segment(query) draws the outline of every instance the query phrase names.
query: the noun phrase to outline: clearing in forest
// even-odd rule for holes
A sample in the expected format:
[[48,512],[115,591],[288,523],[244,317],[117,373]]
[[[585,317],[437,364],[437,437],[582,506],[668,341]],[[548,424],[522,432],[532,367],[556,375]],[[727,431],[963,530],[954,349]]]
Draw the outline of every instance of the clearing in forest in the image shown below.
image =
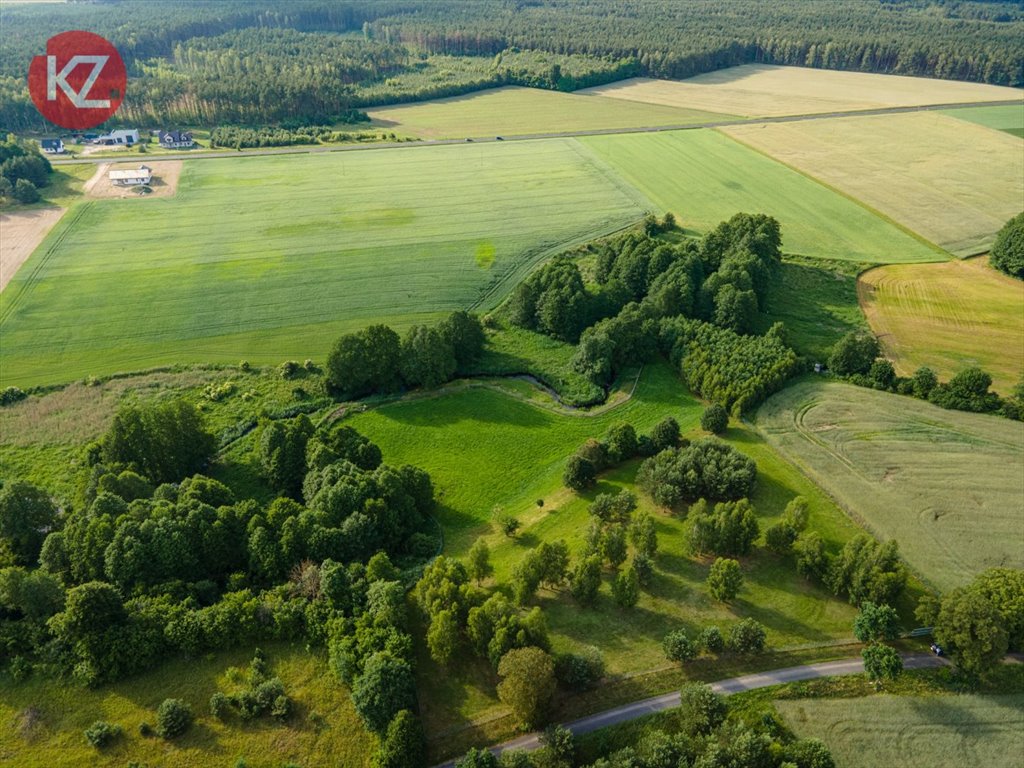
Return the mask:
[[1024,568],[1024,552],[1019,544],[1024,505],[1024,424],[996,416],[949,411],[916,399],[836,382],[807,381],[792,386],[770,398],[759,410],[756,421],[770,444],[810,476],[837,501],[883,539],[896,539],[907,562],[942,591],[966,583],[977,573],[989,567]]
[[766,213],[777,218],[781,224],[784,252],[857,262],[880,263],[934,261],[946,258],[942,252],[925,244],[860,205],[776,161],[713,130],[688,130],[673,132],[584,137],[579,139],[662,209],[672,211],[682,227],[700,232],[708,231],[737,212]]
[[1024,150],[1018,138],[937,113],[916,113],[724,127],[723,132],[841,191],[955,255],[964,256],[985,252],[1007,220],[1020,212],[1024,195]]
[[733,115],[707,112],[697,109],[625,102],[594,95],[571,94],[532,88],[510,86],[453,97],[412,104],[370,109],[368,113],[376,126],[403,134],[410,134],[427,139],[507,136],[570,132],[586,130],[605,130],[701,124],[733,119]]
[[810,114],[902,107],[999,101],[1019,101],[1021,97],[1019,90],[1001,86],[946,80],[762,64],[750,64],[715,71],[681,81],[635,78],[579,91],[583,93],[645,103],[758,117]]
[[901,375],[910,375],[920,366],[932,367],[944,380],[966,367],[979,366],[993,376],[993,388],[1006,396],[1024,373],[1024,283],[998,272],[988,265],[987,256],[972,259],[927,265],[891,265],[866,271],[858,280],[858,298],[870,325]]
[[532,265],[551,252],[638,221],[650,204],[574,141],[561,140],[408,148],[297,156],[218,159],[186,162],[176,196],[160,199],[93,200],[77,204],[46,239],[0,297],[0,331],[4,340],[3,384],[24,386],[182,362],[278,363],[289,358],[323,357],[338,334],[378,321],[401,327],[435,320],[454,309],[493,307]]
[[996,696],[975,695],[901,696],[880,695],[849,699],[807,699],[776,701],[774,705],[799,738],[818,738],[828,746],[837,766],[844,768],[874,768],[878,766],[927,766],[931,768],[961,768],[965,766],[986,766],[993,768],[1019,766],[1020,755],[1024,754],[1024,694]]

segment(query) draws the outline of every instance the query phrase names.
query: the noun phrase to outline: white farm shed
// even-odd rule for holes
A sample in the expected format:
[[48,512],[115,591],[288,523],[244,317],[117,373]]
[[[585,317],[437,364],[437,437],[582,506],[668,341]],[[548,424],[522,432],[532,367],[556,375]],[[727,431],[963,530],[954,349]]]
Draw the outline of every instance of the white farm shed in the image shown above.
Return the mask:
[[138,169],[128,170],[111,170],[108,174],[110,180],[116,186],[132,186],[149,185],[152,180],[152,169],[145,165],[141,165]]

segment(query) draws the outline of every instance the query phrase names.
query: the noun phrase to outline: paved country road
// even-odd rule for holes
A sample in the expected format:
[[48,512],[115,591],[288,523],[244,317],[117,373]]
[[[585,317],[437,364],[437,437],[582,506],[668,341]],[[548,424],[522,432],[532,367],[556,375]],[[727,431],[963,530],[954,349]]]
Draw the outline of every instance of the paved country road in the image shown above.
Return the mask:
[[516,135],[499,138],[495,136],[424,140],[414,140],[406,142],[379,142],[363,144],[316,145],[239,150],[219,150],[194,153],[184,150],[175,153],[153,154],[125,153],[123,159],[115,156],[95,157],[76,157],[72,159],[50,159],[52,166],[88,163],[98,164],[116,162],[216,159],[259,156],[361,151],[405,147],[417,147],[462,144],[468,142],[516,141],[600,135],[660,132],[770,123],[779,123],[858,116],[867,116],[953,109],[963,107],[981,107],[1019,104],[1019,100],[1000,100],[1002,101],[956,103],[846,111],[801,115],[751,118],[738,118],[704,123],[647,127],[596,129]]
[[[792,682],[832,676],[850,675],[863,672],[863,660],[859,658],[817,663],[751,674],[711,683],[710,687],[717,693],[725,695]],[[602,728],[622,723],[654,713],[679,707],[680,701],[679,690],[628,704],[563,724],[575,735],[583,735]],[[490,751],[497,755],[510,750],[520,750],[531,751],[540,748],[540,732],[534,732],[492,747]],[[903,654],[904,668],[915,669],[941,667],[948,663],[945,659],[925,654]],[[454,759],[435,767],[440,768],[454,768]]]

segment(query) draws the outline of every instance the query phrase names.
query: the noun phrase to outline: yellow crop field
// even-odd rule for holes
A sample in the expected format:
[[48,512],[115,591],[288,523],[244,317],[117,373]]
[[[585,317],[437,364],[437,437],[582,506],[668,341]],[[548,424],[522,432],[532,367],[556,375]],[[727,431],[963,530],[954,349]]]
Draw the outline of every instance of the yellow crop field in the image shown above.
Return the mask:
[[867,319],[900,374],[909,375],[921,365],[931,367],[944,379],[969,366],[979,366],[993,375],[993,389],[1006,395],[1024,372],[1024,283],[1002,274],[990,267],[985,256],[973,259],[936,264],[884,266],[867,271],[858,279],[858,297]]
[[964,256],[985,252],[1004,223],[1020,211],[1024,200],[1024,146],[1017,137],[933,112],[922,112],[723,127],[725,133],[823,182],[856,199],[955,255]]
[[370,109],[368,113],[377,127],[427,139],[532,135],[592,130],[622,130],[639,128],[694,125],[736,119],[733,115],[680,107],[626,102],[620,100],[512,86],[424,102]]
[[578,92],[644,103],[759,117],[810,114],[898,107],[1002,101],[1021,101],[1020,91],[1012,88],[983,84],[857,72],[850,72],[775,65],[751,64],[704,74],[682,81],[675,81],[635,78]]

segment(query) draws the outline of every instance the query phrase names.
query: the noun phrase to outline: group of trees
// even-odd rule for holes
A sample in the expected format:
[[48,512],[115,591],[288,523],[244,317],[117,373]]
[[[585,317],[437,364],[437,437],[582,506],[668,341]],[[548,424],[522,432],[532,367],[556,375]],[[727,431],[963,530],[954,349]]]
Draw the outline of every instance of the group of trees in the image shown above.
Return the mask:
[[662,506],[673,507],[685,502],[707,499],[714,501],[731,501],[749,496],[753,490],[756,479],[757,470],[755,462],[731,446],[714,438],[706,438],[690,444],[666,449],[642,463],[637,475],[637,483]]
[[602,440],[588,439],[568,460],[563,475],[563,484],[572,490],[581,491],[593,486],[599,472],[638,456],[649,457],[667,449],[676,447],[680,442],[680,426],[673,417],[666,417],[654,427],[649,435],[637,435],[633,426],[627,423],[615,424]]
[[944,408],[979,413],[996,413],[1014,419],[1024,419],[1024,378],[1009,397],[1003,398],[989,390],[993,380],[989,374],[977,367],[971,367],[960,371],[947,382],[940,382],[936,373],[926,366],[918,368],[911,377],[898,377],[891,362],[880,356],[881,350],[878,340],[871,334],[853,331],[845,335],[833,346],[827,363],[832,373],[858,385],[919,398]]
[[[487,750],[473,749],[456,762],[456,768],[542,768],[548,766],[563,768],[662,768],[668,766],[697,766],[707,768],[835,768],[835,764],[826,746],[816,739],[795,739],[769,715],[757,721],[740,711],[732,712],[726,699],[705,684],[685,685],[680,692],[680,705],[671,715],[671,731],[647,728],[618,748],[594,747],[602,756],[595,763],[585,764],[580,761],[572,732],[562,727],[549,727],[541,737],[542,748],[532,753],[505,750],[499,758]],[[542,660],[538,659],[529,667],[532,672],[540,671]],[[622,738],[613,742],[622,745]]]
[[335,342],[327,358],[327,380],[338,394],[346,398],[356,398],[376,393],[391,393],[403,387],[435,387],[451,379],[458,371],[466,369],[482,352],[485,338],[479,318],[459,310],[435,326],[415,325],[402,337],[386,325],[373,325],[361,331],[344,335]]
[[1024,570],[1005,568],[991,568],[978,575],[967,585],[951,590],[940,598],[925,596],[919,603],[915,617],[924,625],[933,627],[933,634],[937,642],[951,654],[959,669],[970,681],[987,675],[1002,659],[1007,652],[1024,652]]
[[[292,129],[281,127],[255,129],[232,126],[220,126],[213,129],[210,134],[210,146],[214,148],[227,148],[236,149],[313,144],[340,140],[343,135],[330,126],[320,125],[310,125]],[[354,124],[370,121],[367,114],[357,110],[349,110],[343,114],[336,117],[336,122]]]
[[752,336],[766,299],[771,277],[780,262],[781,233],[777,221],[765,215],[736,214],[697,242],[668,243],[656,235],[674,227],[674,218],[667,214],[663,223],[648,221],[643,229],[608,239],[596,246],[595,286],[587,286],[575,260],[568,255],[559,256],[526,279],[513,293],[507,310],[512,323],[578,345],[572,366],[595,383],[606,387],[619,371],[649,360],[660,351],[670,356],[675,365],[681,365],[688,384],[700,394],[738,412],[748,409],[779,387],[796,370],[796,355],[782,341],[782,327],[774,327],[766,336]]
[[0,204],[12,200],[25,204],[36,202],[40,199],[39,188],[49,185],[49,177],[52,172],[52,167],[48,160],[41,155],[36,145],[16,138],[13,134],[8,134],[0,147]]

